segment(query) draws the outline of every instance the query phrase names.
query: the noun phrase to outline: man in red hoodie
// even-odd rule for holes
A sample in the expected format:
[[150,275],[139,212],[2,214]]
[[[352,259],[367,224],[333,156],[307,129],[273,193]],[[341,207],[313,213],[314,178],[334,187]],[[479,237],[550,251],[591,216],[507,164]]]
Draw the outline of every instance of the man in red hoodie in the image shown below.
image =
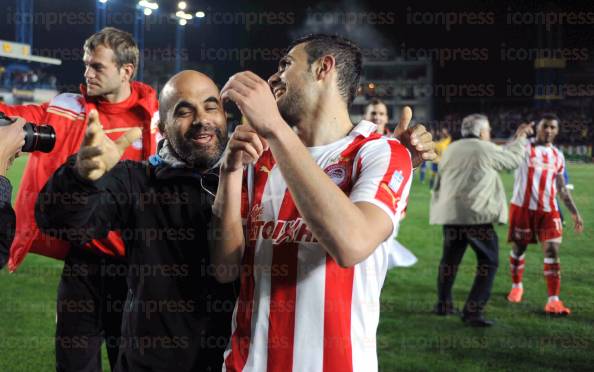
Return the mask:
[[[139,50],[130,34],[114,28],[106,28],[85,40],[83,61],[86,85],[82,85],[80,94],[64,93],[41,105],[11,106],[0,103],[0,111],[10,116],[21,116],[29,122],[52,125],[56,132],[56,146],[49,154],[31,153],[20,186],[15,205],[17,218],[16,233],[10,252],[9,270],[14,272],[29,251],[56,258],[64,258],[65,262],[58,291],[56,341],[56,362],[58,371],[101,371],[101,344],[105,339],[111,366],[115,365],[119,347],[122,310],[128,290],[126,284],[127,266],[123,260],[124,244],[117,232],[110,232],[107,238],[93,241],[82,247],[42,235],[35,224],[34,207],[39,192],[56,169],[71,155],[77,152],[84,136],[88,113],[96,109],[104,129],[110,138],[117,139],[128,130],[139,127],[142,131],[142,139],[135,142],[124,152],[123,159],[140,161],[149,157],[156,149],[158,103],[155,91],[150,86],[133,81],[139,61]],[[64,198],[75,198],[77,195],[63,195]],[[75,236],[81,232],[72,231]]]

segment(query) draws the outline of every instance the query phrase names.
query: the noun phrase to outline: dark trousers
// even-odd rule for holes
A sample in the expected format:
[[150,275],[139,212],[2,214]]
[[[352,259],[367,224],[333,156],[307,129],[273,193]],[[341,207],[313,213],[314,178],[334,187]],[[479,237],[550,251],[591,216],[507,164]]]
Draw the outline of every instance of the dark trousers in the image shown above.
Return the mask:
[[101,362],[101,345],[105,340],[110,364],[113,369],[117,360],[121,336],[121,327],[122,313],[127,293],[127,264],[119,260],[105,256],[100,256],[82,249],[73,247],[66,258],[58,289],[57,304],[57,322],[55,338],[56,364],[56,371],[82,371],[89,372],[102,371]]
[[463,314],[469,316],[481,314],[490,296],[494,279],[498,266],[498,237],[491,224],[484,225],[444,225],[443,230],[444,237],[443,254],[439,267],[438,280],[438,306],[453,307],[452,296],[452,287],[454,283],[458,267],[463,257],[468,243],[472,247],[477,257],[477,267],[474,282],[464,307]]

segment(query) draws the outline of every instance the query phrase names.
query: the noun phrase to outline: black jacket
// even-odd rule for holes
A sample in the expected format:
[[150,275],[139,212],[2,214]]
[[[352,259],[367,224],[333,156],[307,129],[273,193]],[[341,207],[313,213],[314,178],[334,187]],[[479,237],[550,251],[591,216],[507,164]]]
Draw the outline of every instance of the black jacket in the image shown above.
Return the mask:
[[8,179],[3,176],[0,176],[0,270],[4,267],[8,260],[9,252],[15,233],[16,216],[11,204],[12,187]]
[[75,156],[72,156],[50,179],[39,195],[36,207],[36,220],[43,232],[60,238],[82,243],[91,239],[105,237],[110,230],[119,231],[125,243],[127,260],[129,264],[128,282],[129,290],[122,321],[122,344],[116,370],[131,371],[197,371],[220,370],[223,362],[223,353],[230,333],[231,315],[235,301],[233,284],[220,285],[209,272],[209,263],[207,233],[211,215],[212,195],[216,190],[218,178],[215,174],[201,175],[190,169],[129,161],[120,162],[106,175],[95,182],[84,180],[74,170]]

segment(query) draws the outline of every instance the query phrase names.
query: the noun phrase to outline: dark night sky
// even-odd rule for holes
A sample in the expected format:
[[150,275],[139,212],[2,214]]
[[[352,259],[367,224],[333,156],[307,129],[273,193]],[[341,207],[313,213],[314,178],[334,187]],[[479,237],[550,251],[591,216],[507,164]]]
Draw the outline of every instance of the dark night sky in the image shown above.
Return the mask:
[[[558,5],[549,2],[545,7],[534,1],[517,1],[507,4],[498,1],[436,2],[420,1],[410,2],[364,1],[320,2],[304,0],[298,2],[262,1],[208,1],[188,1],[191,11],[204,10],[209,14],[231,14],[237,17],[250,13],[277,15],[277,20],[249,26],[240,21],[228,24],[207,19],[186,29],[185,48],[183,52],[192,66],[213,71],[216,82],[222,85],[232,73],[245,69],[250,69],[267,78],[274,70],[277,62],[276,53],[283,49],[295,35],[302,34],[312,29],[304,26],[306,15],[313,12],[334,15],[346,12],[354,12],[360,15],[379,14],[388,15],[390,22],[372,25],[365,21],[358,21],[347,25],[341,24],[326,30],[340,33],[359,42],[360,46],[368,49],[389,47],[401,49],[481,50],[489,58],[444,61],[434,64],[435,82],[443,84],[492,83],[499,86],[508,79],[530,82],[535,78],[531,60],[509,62],[501,60],[501,48],[536,48],[537,27],[529,24],[519,25],[507,25],[508,14],[515,12],[534,13],[553,8],[558,12],[590,12],[593,7],[590,2],[564,1]],[[51,68],[51,72],[57,76],[65,91],[82,81],[81,48],[85,38],[94,32],[94,20],[90,18],[95,9],[95,0],[34,0],[36,23],[34,30],[34,50],[39,54],[61,58],[64,62],[62,66]],[[146,59],[146,70],[163,66],[173,66],[172,52],[175,47],[175,23],[159,22],[151,25],[145,36],[145,48],[150,57]],[[588,25],[562,25],[563,47],[589,48],[586,64],[592,65],[594,17]],[[410,24],[411,14],[433,18],[438,14],[447,12],[460,16],[466,12],[477,14],[483,12],[490,24],[482,25],[454,24],[447,27],[443,24]],[[118,15],[116,26],[132,32],[134,25],[130,22],[135,0],[110,0],[110,15]],[[0,39],[15,40],[14,21],[11,17],[16,6],[16,0],[0,0],[5,19],[0,22]],[[170,0],[159,0],[161,16],[174,11],[178,1]],[[238,49],[246,55],[242,64],[239,60],[227,55]],[[228,57],[222,58],[209,58],[207,54],[216,55],[217,51]],[[64,18],[50,24],[50,14]],[[78,17],[76,22],[67,21],[67,16]],[[263,57],[263,51],[270,54]]]

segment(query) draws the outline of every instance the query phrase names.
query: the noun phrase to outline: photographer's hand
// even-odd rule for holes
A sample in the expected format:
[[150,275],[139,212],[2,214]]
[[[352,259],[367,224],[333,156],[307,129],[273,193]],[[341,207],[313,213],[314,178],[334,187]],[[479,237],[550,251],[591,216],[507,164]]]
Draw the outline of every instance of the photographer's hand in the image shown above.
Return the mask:
[[23,127],[27,121],[19,117],[15,122],[7,126],[0,127],[0,175],[5,176],[8,169],[11,165],[13,161],[19,154],[21,149],[25,143],[25,134]]
[[86,133],[77,156],[75,168],[78,174],[84,178],[92,181],[96,181],[115,166],[120,159],[127,147],[142,136],[141,128],[134,128],[127,131],[119,138],[113,142],[105,133],[99,121],[99,117],[96,110],[92,110],[89,114],[88,125]]

